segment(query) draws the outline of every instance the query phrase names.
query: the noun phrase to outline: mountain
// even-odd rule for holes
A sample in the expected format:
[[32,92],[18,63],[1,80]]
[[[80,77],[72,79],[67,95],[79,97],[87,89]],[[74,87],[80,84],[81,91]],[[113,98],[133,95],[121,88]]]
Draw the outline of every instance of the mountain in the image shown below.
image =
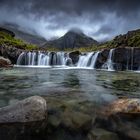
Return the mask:
[[20,39],[28,43],[30,43],[35,45],[42,46],[45,42],[46,44],[46,39],[42,38],[42,37],[37,35],[33,35],[29,33],[25,32],[21,30],[20,29],[18,25],[6,23],[6,24],[1,25],[1,28],[5,29],[6,31],[6,29],[14,33],[15,34],[15,38]]
[[71,30],[68,32],[63,36],[55,40],[49,41],[44,45],[42,46],[43,48],[52,47],[60,49],[69,49],[69,48],[71,49],[76,48],[87,47],[93,45],[97,45],[98,43],[98,42],[90,37],[89,37],[83,33],[79,31],[78,32],[76,31]]

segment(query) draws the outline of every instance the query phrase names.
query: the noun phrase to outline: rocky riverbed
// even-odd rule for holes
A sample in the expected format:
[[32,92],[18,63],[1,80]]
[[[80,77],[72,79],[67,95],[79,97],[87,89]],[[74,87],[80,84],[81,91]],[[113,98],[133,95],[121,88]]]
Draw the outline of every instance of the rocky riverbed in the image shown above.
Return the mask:
[[140,99],[120,99],[116,100],[109,104],[105,106],[99,106],[93,102],[91,102],[84,100],[69,100],[71,101],[57,99],[52,97],[45,97],[33,96],[9,106],[0,109],[0,138],[8,140],[18,140],[20,139],[25,140],[29,139],[30,140],[63,140],[67,139],[72,140],[121,140],[125,139],[130,140],[139,140],[140,138],[139,133],[140,127],[138,122],[140,121],[139,117],[140,109]]

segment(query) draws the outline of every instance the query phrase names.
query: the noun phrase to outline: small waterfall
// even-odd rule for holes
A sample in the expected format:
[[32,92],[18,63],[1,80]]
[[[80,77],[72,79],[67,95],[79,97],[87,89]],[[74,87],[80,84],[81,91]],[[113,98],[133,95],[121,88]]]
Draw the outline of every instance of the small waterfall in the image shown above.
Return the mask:
[[98,52],[100,51],[96,52],[92,58],[90,66],[90,68],[95,68],[96,63],[98,56],[100,52]]
[[88,64],[91,58],[94,53],[95,52],[90,52],[92,53],[88,53],[85,55],[81,55],[78,62],[77,67],[88,67]]
[[44,53],[39,51],[37,52],[22,52],[18,58],[17,63],[17,65],[21,65],[36,66],[44,66],[59,65],[63,65],[63,66],[67,65],[71,65],[72,63],[72,62],[71,58],[70,58],[68,53],[61,52],[57,52],[57,53],[52,52]]
[[134,49],[132,47],[131,52],[131,70],[133,70],[134,57]]
[[17,65],[21,65],[23,59],[25,54],[25,52],[22,52],[19,56],[17,60]]
[[115,49],[111,49],[108,56],[107,61],[105,64],[103,64],[102,68],[104,69],[108,69],[108,71],[114,71],[113,60],[112,61],[114,52]]
[[82,67],[80,68],[84,67],[83,68],[87,67],[91,68],[95,68],[96,60],[97,62],[98,54],[101,52],[90,52],[92,53],[88,53],[85,55],[81,55],[78,62],[77,67]]

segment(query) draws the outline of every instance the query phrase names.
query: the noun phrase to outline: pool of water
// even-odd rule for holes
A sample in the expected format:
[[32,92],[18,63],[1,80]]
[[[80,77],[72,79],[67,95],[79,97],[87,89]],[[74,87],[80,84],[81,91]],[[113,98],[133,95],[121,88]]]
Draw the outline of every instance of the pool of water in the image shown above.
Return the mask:
[[109,102],[117,98],[128,97],[133,98],[135,97],[140,98],[140,74],[133,72],[118,72],[112,71],[112,72],[89,69],[61,68],[60,67],[54,68],[36,68],[16,67],[12,69],[1,69],[0,72],[0,107],[8,105],[13,103],[17,101],[33,95],[38,95],[51,97],[63,99],[63,100],[68,99],[79,99],[83,100],[84,99],[92,101],[92,100],[96,102],[101,104],[107,102]]

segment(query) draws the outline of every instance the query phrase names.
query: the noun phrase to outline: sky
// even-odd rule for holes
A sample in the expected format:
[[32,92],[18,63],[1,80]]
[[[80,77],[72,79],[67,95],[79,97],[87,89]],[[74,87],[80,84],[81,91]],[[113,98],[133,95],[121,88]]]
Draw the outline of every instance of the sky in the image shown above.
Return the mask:
[[76,29],[76,28],[81,30],[86,34],[92,37],[98,41],[105,41],[111,39],[117,35],[125,33],[130,30],[132,30],[140,28],[140,0],[0,0],[0,24],[10,23],[11,24],[16,24],[20,30],[34,34],[37,34],[47,39],[50,39],[62,36],[68,31],[72,29]]

